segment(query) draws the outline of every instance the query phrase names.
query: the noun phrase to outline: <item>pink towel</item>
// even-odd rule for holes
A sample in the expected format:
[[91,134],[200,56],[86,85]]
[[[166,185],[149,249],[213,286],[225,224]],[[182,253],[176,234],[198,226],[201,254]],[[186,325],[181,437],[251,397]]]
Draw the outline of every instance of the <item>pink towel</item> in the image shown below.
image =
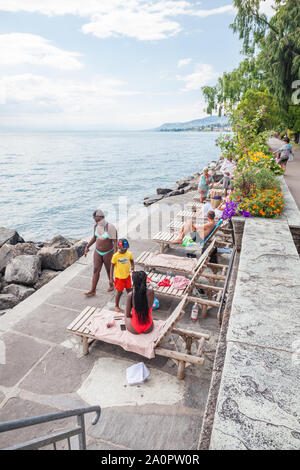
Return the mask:
[[190,280],[187,278],[183,276],[175,276],[173,280],[173,287],[177,289],[181,289],[183,290],[190,284]]
[[110,328],[106,327],[107,323],[113,323],[114,312],[103,309],[99,313],[91,317],[91,322],[88,327],[92,335],[98,339],[105,342],[121,346],[124,350],[134,352],[150,359],[155,357],[154,347],[155,342],[158,338],[165,323],[164,321],[154,321],[154,327],[151,333],[136,335],[131,333],[126,330],[121,330],[120,327],[121,322],[117,320],[114,320],[114,326]]

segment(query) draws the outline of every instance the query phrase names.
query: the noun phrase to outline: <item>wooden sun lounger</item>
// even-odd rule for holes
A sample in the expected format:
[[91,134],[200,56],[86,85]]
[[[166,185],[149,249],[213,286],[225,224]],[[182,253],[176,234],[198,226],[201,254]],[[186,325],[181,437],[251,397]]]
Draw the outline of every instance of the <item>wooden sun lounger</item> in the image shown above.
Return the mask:
[[[160,296],[161,295],[178,299],[182,298],[188,294],[188,298],[199,305],[202,311],[202,318],[206,318],[208,308],[216,307],[219,308],[221,299],[223,292],[223,287],[207,284],[202,284],[197,280],[201,277],[208,277],[208,280],[213,283],[215,282],[215,274],[224,281],[228,266],[226,265],[222,265],[209,262],[211,254],[214,248],[214,243],[209,247],[205,252],[201,258],[201,260],[194,274],[190,280],[190,284],[184,289],[177,289],[172,286],[168,287],[158,286],[158,283],[165,279],[168,279],[172,285],[175,275],[166,275],[162,273],[158,273],[154,270],[150,270],[147,275],[152,281],[152,287],[156,296]],[[196,297],[191,295],[195,287],[204,290],[206,293],[208,298]],[[206,268],[210,268],[213,272],[213,274],[205,273]],[[216,293],[217,297],[215,300],[211,300]],[[221,270],[221,275],[216,274]]]
[[200,210],[203,206],[203,204],[199,202],[195,201],[192,201],[188,203],[187,202],[186,207],[187,209],[192,211],[195,212]]
[[[171,232],[176,232],[181,230],[184,225],[185,222],[181,221],[183,220],[174,220],[167,225],[168,230]],[[201,219],[197,218],[195,221],[196,224],[204,224],[206,219],[202,218]]]
[[[193,276],[201,264],[204,258],[205,260],[208,253],[204,252],[198,260],[193,270],[186,269],[183,264],[181,268],[175,268],[171,266],[169,267],[164,267],[157,265],[158,264],[153,265],[151,259],[154,254],[158,255],[161,253],[153,252],[146,251],[141,253],[139,257],[135,260],[135,264],[139,265],[146,268],[148,270],[154,269],[158,271],[165,272],[171,271],[180,274],[189,275]],[[215,247],[215,242],[213,241],[208,249],[210,253]],[[187,257],[177,256],[179,262],[187,259]],[[168,255],[164,254],[164,257],[172,256],[174,255]]]
[[[178,239],[178,232],[159,232],[151,239],[160,245],[160,252],[163,253],[169,248],[183,248],[181,244],[175,244],[169,243]],[[201,246],[197,245],[186,248],[188,249],[197,252],[203,251],[203,246],[204,248],[211,239],[217,235],[220,241],[228,244],[231,242],[229,234],[223,234],[222,230],[227,224],[226,220],[217,225],[204,241]]]
[[[203,349],[205,342],[211,339],[209,335],[185,329],[176,328],[176,325],[184,314],[184,308],[188,301],[188,297],[184,296],[173,312],[166,321],[158,338],[155,342],[155,355],[158,355],[170,358],[176,362],[178,366],[178,371],[177,376],[179,380],[184,378],[185,367],[190,364],[204,365]],[[89,327],[95,315],[102,311],[94,307],[86,307],[71,324],[67,327],[67,331],[78,336],[82,339],[83,353],[86,356],[89,352],[89,345],[98,339],[91,334]],[[162,342],[171,334],[179,335],[185,341],[185,352],[179,352],[162,347]],[[192,345],[194,341],[199,341],[197,352],[193,355],[191,351]]]
[[191,219],[194,221],[197,219],[202,218],[202,216],[200,217],[196,215],[199,212],[197,211],[193,211],[185,209],[183,209],[176,214],[175,217],[183,221],[190,219]]

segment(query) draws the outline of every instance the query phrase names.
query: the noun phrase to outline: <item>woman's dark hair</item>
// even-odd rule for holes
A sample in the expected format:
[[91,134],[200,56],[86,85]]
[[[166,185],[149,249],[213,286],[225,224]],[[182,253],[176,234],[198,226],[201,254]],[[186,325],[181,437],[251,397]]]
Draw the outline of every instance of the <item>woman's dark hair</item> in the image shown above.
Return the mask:
[[288,142],[286,143],[290,143],[290,139],[286,136],[284,138],[283,136],[283,141]]
[[134,289],[133,293],[134,297],[134,307],[138,316],[138,320],[141,325],[147,324],[149,317],[149,309],[147,295],[147,289],[146,285],[147,275],[144,271],[134,271],[132,275],[133,285]]

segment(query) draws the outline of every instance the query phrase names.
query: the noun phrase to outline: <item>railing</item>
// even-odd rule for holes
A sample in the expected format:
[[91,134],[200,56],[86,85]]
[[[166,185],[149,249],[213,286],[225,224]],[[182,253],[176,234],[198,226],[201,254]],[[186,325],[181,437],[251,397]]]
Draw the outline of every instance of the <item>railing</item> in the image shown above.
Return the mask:
[[0,433],[27,427],[61,419],[77,416],[77,426],[73,428],[42,437],[3,449],[4,450],[35,450],[48,445],[53,445],[54,450],[56,450],[56,443],[63,440],[67,439],[68,443],[68,449],[72,451],[70,438],[74,436],[78,435],[79,447],[80,450],[86,450],[86,440],[84,415],[95,411],[96,415],[92,422],[94,426],[100,418],[101,410],[100,406],[92,406],[94,407],[89,407],[44,415],[36,417],[0,423]]

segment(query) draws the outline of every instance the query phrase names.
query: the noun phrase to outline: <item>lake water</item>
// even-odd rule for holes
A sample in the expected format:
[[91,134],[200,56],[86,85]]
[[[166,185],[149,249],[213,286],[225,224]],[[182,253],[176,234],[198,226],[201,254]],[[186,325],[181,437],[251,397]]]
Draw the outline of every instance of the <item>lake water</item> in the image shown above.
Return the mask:
[[120,195],[127,198],[129,204],[142,204],[144,197],[155,193],[158,187],[173,187],[176,180],[202,170],[209,161],[218,159],[220,150],[214,145],[219,133],[203,133],[116,132],[76,132],[16,133],[9,132],[0,134],[0,226],[16,229],[25,240],[43,241],[59,234],[73,238],[85,237],[91,233],[93,223],[92,214],[95,209],[102,208],[108,215],[108,219],[114,223],[113,208]]

